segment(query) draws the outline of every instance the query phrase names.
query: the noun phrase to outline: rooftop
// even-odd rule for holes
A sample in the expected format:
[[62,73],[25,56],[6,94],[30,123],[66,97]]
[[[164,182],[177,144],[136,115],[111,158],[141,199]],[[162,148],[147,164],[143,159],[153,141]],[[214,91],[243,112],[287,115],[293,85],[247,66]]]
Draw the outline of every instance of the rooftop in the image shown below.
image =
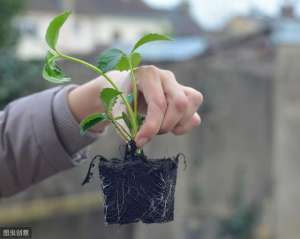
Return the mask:
[[[208,43],[204,38],[198,37],[177,37],[170,41],[160,41],[147,44],[144,48],[143,46],[138,50],[142,55],[144,60],[153,62],[170,61],[180,61],[189,60],[193,58],[203,54],[207,51],[208,47]],[[115,46],[122,49],[126,52],[130,51],[130,47],[126,45],[117,45]]]
[[141,0],[70,0],[27,0],[27,11],[52,12],[56,13],[72,9],[78,14],[91,15],[103,15],[132,16],[153,18],[158,17],[163,18],[170,21],[173,26],[173,34],[177,36],[197,36],[201,34],[201,28],[191,16],[189,12],[189,6],[179,5],[173,9],[167,10],[156,9],[151,7]]
[[109,14],[130,15],[134,14],[145,15],[150,15],[154,16],[166,14],[167,12],[164,10],[158,10],[152,8],[141,0],[91,0],[44,0],[27,0],[27,10],[34,11],[43,11],[60,12],[67,9],[72,9],[76,12],[82,14],[96,15],[103,14]]

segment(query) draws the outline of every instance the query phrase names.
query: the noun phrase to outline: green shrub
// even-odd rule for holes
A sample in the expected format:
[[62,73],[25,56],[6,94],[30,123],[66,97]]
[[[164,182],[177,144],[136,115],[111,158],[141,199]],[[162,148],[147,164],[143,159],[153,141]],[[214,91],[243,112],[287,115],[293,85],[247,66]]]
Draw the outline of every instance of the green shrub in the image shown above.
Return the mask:
[[45,88],[45,82],[40,79],[40,75],[41,63],[37,62],[25,62],[17,59],[15,48],[18,40],[19,35],[18,30],[15,28],[13,19],[21,12],[26,0],[1,0],[0,15],[0,107],[2,108],[9,102],[17,98]]

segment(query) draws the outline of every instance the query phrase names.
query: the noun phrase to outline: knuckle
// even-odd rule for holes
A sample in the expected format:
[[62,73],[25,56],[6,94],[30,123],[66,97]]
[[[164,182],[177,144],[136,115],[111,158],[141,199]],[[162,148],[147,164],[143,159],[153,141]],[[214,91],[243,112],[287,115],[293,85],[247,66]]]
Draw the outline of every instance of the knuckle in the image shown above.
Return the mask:
[[183,96],[181,97],[179,97],[175,98],[174,103],[176,108],[178,112],[183,112],[187,109],[188,105],[188,101],[187,97]]
[[146,65],[145,67],[152,70],[157,70],[158,69],[155,65],[149,64],[151,65]]
[[147,74],[149,74],[155,76],[158,74],[158,68],[156,66],[152,65],[144,65],[139,67],[137,72],[144,75]]
[[164,71],[168,78],[172,80],[176,80],[175,74],[171,71],[167,70],[164,70]]
[[152,65],[147,65],[146,67],[145,65],[145,70],[150,73],[153,74],[157,75],[158,71],[158,68],[156,66]]

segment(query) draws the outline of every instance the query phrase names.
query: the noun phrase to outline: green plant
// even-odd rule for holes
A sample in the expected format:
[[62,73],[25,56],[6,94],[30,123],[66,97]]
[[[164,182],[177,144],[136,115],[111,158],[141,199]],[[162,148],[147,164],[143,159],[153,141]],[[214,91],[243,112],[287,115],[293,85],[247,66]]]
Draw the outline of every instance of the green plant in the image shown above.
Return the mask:
[[19,33],[18,32],[14,25],[14,18],[22,11],[24,4],[25,1],[13,0],[1,0],[0,17],[0,52],[7,51],[14,51],[18,38]]
[[[105,78],[110,84],[112,88],[105,88],[100,92],[99,96],[106,109],[104,113],[95,113],[90,115],[81,122],[81,132],[84,133],[96,124],[105,121],[110,121],[123,139],[127,142],[134,139],[143,122],[143,118],[138,112],[138,97],[137,84],[134,72],[141,62],[142,56],[136,51],[139,47],[149,42],[161,40],[172,40],[167,36],[155,33],[147,34],[137,41],[129,54],[125,53],[119,49],[113,48],[105,50],[101,55],[100,53],[99,61],[97,66],[83,60],[70,56],[64,54],[57,49],[57,42],[59,37],[59,33],[61,28],[71,14],[70,12],[64,12],[52,20],[48,28],[46,35],[46,40],[50,49],[48,52],[43,70],[43,77],[47,80],[56,83],[64,83],[72,80],[66,76],[57,64],[57,61],[62,60],[67,60],[81,64]],[[113,70],[129,71],[132,85],[132,94],[126,95],[120,90],[113,80],[106,73]],[[126,108],[126,111],[121,114],[123,115],[115,116],[111,113],[116,101],[120,98]],[[120,120],[124,121],[128,129],[127,129],[120,124]]]
[[1,109],[14,100],[20,97],[31,94],[34,92],[45,89],[47,86],[46,82],[40,81],[40,72],[41,62],[37,61],[26,61],[19,59],[16,53],[16,48],[20,35],[20,33],[16,25],[15,19],[22,11],[26,1],[14,0],[1,0],[0,17],[0,93],[0,107]]

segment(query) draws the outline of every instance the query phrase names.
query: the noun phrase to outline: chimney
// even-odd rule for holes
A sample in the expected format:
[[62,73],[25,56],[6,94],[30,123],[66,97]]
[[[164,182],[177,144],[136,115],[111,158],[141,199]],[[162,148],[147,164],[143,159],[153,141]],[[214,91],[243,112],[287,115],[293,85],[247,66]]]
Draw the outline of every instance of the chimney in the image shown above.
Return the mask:
[[291,1],[287,1],[282,5],[281,10],[281,17],[290,19],[294,19],[295,17],[295,13],[294,4],[291,3]]
[[189,0],[182,0],[178,7],[179,11],[185,15],[190,15],[190,5]]
[[75,0],[61,0],[61,5],[63,10],[68,10],[73,11],[74,9]]

